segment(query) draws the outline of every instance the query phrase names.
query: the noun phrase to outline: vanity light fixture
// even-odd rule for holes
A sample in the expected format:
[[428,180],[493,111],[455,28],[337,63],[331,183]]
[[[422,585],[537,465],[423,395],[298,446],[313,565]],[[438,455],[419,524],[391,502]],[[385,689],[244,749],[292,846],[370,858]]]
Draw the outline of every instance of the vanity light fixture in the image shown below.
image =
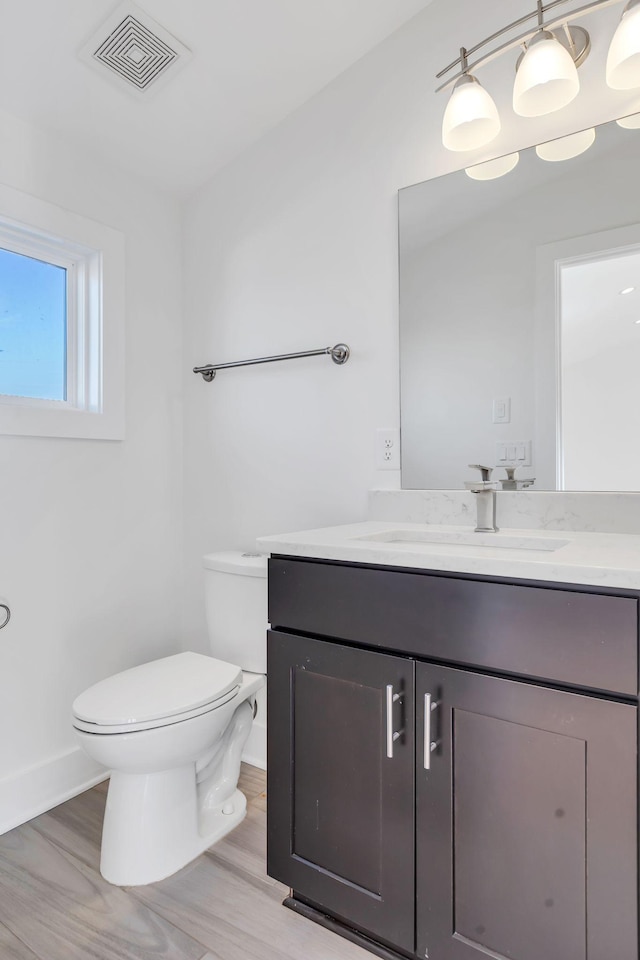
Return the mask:
[[577,68],[571,53],[551,31],[544,30],[541,22],[540,29],[529,42],[517,70],[513,93],[513,108],[515,113],[525,117],[537,117],[557,111],[567,105],[578,95],[580,88]]
[[586,130],[544,143],[536,146],[536,153],[540,159],[551,162],[561,162],[579,156],[592,146],[596,138],[596,132],[594,127]]
[[[458,151],[477,149],[493,140],[500,130],[500,119],[493,99],[477,80],[474,71],[504,54],[520,47],[523,51],[517,62],[513,98],[513,110],[523,117],[537,117],[562,109],[575,99],[580,89],[578,69],[588,56],[591,49],[590,34],[582,27],[568,22],[574,17],[583,17],[599,9],[615,5],[623,0],[596,0],[578,5],[577,0],[537,0],[536,9],[507,25],[471,48],[461,48],[459,57],[437,74],[437,79],[446,78],[437,91],[454,88],[443,120],[443,143],[448,149]],[[610,46],[607,64],[607,82],[613,89],[629,89],[640,86],[640,0],[628,0]],[[573,3],[573,10],[562,12],[557,9]],[[527,25],[523,32],[512,34]]]
[[629,0],[623,12],[621,20],[615,33],[608,52],[606,71],[607,84],[613,89],[622,90],[632,89],[640,85],[640,0]]
[[[626,295],[630,294],[635,291],[636,287],[632,286],[624,289],[620,291],[620,295]],[[636,321],[636,322],[640,322],[640,321]]]
[[493,140],[500,131],[501,125],[497,108],[493,100],[474,76],[467,71],[466,52],[461,48],[462,76],[456,81],[443,118],[442,137],[444,145],[452,151],[466,151],[484,146]]

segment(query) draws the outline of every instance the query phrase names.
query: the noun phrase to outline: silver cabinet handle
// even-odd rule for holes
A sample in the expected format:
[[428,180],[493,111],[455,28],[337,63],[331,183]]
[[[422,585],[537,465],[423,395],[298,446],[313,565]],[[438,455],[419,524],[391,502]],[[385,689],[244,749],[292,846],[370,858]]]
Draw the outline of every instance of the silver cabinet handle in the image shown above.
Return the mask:
[[0,608],[4,614],[4,619],[0,625],[0,629],[2,629],[8,624],[11,617],[11,613],[9,607],[5,603],[0,603]]
[[426,693],[424,699],[424,770],[430,770],[431,766],[431,753],[436,750],[438,743],[431,740],[431,718],[432,712],[436,710],[439,704],[432,701],[432,694]]
[[388,759],[393,759],[393,746],[395,741],[399,739],[402,733],[393,731],[393,704],[401,699],[401,694],[394,694],[392,684],[386,685],[386,755]]

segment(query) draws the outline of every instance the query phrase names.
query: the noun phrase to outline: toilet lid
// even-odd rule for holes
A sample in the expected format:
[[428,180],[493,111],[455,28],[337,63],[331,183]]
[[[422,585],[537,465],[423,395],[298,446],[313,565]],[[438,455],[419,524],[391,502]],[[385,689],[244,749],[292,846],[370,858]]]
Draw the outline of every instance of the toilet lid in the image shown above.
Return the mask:
[[97,683],[78,696],[73,705],[74,717],[94,724],[109,726],[142,723],[185,713],[221,699],[241,683],[242,672],[240,667],[196,653],[186,652],[147,663],[122,672]]

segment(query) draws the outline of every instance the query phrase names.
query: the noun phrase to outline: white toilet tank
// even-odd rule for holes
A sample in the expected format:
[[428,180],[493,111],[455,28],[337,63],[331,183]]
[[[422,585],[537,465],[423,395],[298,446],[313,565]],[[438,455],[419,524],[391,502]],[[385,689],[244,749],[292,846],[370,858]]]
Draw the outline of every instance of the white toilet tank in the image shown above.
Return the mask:
[[234,664],[249,672],[266,674],[267,586],[267,556],[236,551],[207,554],[203,559],[205,586],[205,605],[211,652],[215,658]]

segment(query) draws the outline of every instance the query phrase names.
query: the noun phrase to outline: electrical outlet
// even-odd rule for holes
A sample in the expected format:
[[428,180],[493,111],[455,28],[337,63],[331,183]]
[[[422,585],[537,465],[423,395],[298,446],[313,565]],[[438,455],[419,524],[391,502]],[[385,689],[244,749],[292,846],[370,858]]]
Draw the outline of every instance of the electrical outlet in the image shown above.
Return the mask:
[[381,470],[400,470],[400,434],[398,429],[377,429],[375,439],[375,455],[376,469]]

